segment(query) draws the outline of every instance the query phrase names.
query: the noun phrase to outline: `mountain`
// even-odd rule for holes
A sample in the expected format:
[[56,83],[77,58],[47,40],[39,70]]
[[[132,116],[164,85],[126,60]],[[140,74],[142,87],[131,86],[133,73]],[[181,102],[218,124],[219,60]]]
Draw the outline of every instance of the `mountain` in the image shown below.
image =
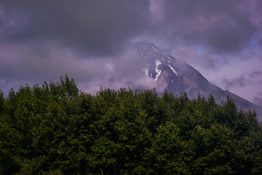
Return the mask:
[[[211,94],[219,104],[227,100],[227,97],[230,97],[235,103],[237,107],[243,110],[247,110],[256,111],[259,113],[260,107],[230,92],[231,91],[224,90],[216,86],[211,83],[198,71],[188,64],[166,53],[162,50],[153,44],[148,42],[135,42],[135,49],[137,50],[138,56],[146,62],[146,66],[144,70],[145,74],[155,80],[157,85],[157,90],[164,90],[164,89],[177,95],[181,94],[182,92],[186,92],[189,98],[197,98],[199,95],[203,97],[207,97]],[[261,121],[261,117],[257,118]]]

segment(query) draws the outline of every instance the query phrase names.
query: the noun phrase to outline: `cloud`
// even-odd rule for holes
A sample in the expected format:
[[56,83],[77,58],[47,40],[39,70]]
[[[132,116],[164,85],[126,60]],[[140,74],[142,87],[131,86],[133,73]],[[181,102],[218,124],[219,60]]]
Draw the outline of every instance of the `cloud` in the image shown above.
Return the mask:
[[[2,0],[0,3],[2,6],[2,18],[6,19],[1,21],[6,23],[12,19],[11,16],[16,16],[18,19],[23,18],[27,19],[26,24],[22,26],[17,24],[20,28],[11,34],[6,40],[16,42],[24,42],[26,41],[51,39],[60,41],[69,46],[86,51],[96,55],[101,55],[112,54],[117,49],[121,48],[121,46],[131,38],[143,32],[147,28],[149,11],[149,1],[131,0],[73,0],[75,1],[67,0],[46,0],[42,1],[28,0]],[[12,22],[14,23],[18,23],[19,19]],[[8,24],[3,25],[8,26]]]
[[256,78],[262,75],[262,71],[258,70],[250,73],[249,72],[249,77],[252,78]]
[[241,87],[245,86],[247,82],[246,82],[247,80],[244,74],[236,78],[232,79],[224,79],[225,88],[228,89],[232,88],[233,87]]
[[[141,67],[138,60],[127,50],[130,41],[144,39],[155,43],[161,48],[174,56],[187,61],[195,67],[207,72],[203,75],[209,78],[219,74],[221,86],[229,88],[244,88],[252,84],[256,84],[256,89],[261,89],[256,81],[261,81],[261,76],[259,72],[247,73],[254,70],[254,60],[261,59],[262,10],[262,0],[182,0],[69,0],[0,0],[0,87],[11,87],[12,81],[15,87],[22,82],[37,83],[46,80],[53,80],[62,75],[67,74],[76,78],[80,84],[91,89],[103,85],[113,87],[128,86],[132,80],[137,88],[143,82],[153,88],[154,83],[144,77],[140,79],[136,76]],[[236,63],[246,63],[239,68],[235,67]],[[227,74],[222,72],[226,66]],[[247,72],[243,77],[243,71]],[[215,82],[216,79],[208,79]]]
[[226,78],[223,79],[223,81],[225,89],[229,89],[239,87],[245,87],[247,85],[257,85],[262,84],[262,72],[260,70],[256,70],[248,73],[244,73],[241,75],[232,79]]
[[260,92],[253,100],[254,103],[258,105],[262,106],[262,92]]
[[1,61],[0,68],[0,87],[6,92],[11,88],[17,88],[22,84],[34,84],[38,83],[42,84],[44,80],[53,81],[57,80],[58,77],[66,74],[75,78],[76,82],[80,85],[81,89],[92,93],[100,89],[101,87],[106,88],[118,89],[122,87],[139,88],[151,89],[155,87],[155,82],[144,74],[142,70],[144,65],[143,60],[138,62],[138,58],[132,49],[125,50],[118,54],[112,57],[89,57],[87,60],[84,55],[80,54],[74,50],[61,45],[60,43],[56,44],[52,42],[41,43],[35,42],[33,43],[24,43],[24,45],[4,44],[0,44]]
[[2,28],[5,28],[6,41],[21,42],[37,40],[51,39],[62,42],[67,45],[97,55],[105,55],[115,53],[131,39],[137,37],[145,36],[150,40],[163,40],[173,46],[177,44],[182,45],[202,45],[214,51],[223,52],[229,52],[238,51],[243,47],[248,45],[250,40],[257,32],[262,20],[260,16],[261,12],[257,7],[261,6],[261,2],[257,0],[246,1],[226,0],[213,1],[207,0],[200,0],[196,1],[192,0],[122,0],[73,0],[55,0],[36,1],[34,0],[2,0],[0,3],[0,20],[3,24]]
[[173,40],[183,41],[187,44],[197,45],[202,44],[215,51],[224,52],[228,52],[237,51],[248,44],[253,35],[255,34],[256,30],[255,24],[250,20],[250,16],[246,11],[239,8],[238,5],[238,1],[218,0],[220,1],[200,0],[197,1],[187,0],[182,1],[178,0],[164,0],[162,5],[164,9],[164,15],[160,29],[166,33],[165,29],[163,29],[163,25],[168,31],[168,37],[173,43]]

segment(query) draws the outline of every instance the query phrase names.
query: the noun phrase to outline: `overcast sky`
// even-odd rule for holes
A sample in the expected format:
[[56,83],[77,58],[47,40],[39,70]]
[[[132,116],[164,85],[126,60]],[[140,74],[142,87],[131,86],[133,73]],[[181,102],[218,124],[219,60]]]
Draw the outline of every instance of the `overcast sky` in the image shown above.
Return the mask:
[[154,82],[143,76],[138,79],[136,73],[141,67],[139,62],[128,49],[131,42],[138,40],[146,40],[152,42],[175,57],[186,61],[197,69],[211,82],[217,85],[251,101],[262,104],[262,0],[257,0],[0,0],[0,88],[6,91],[12,87],[16,88],[25,83],[33,84],[51,80],[56,80],[62,75],[67,74],[75,78],[81,88],[88,91],[94,91],[101,86],[108,86],[114,88],[131,85],[131,82],[137,86],[150,88],[154,86]]

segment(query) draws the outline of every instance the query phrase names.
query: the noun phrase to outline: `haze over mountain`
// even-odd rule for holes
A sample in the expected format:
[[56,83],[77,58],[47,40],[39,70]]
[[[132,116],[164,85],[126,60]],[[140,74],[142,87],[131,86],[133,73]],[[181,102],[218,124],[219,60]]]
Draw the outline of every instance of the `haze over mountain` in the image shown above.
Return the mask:
[[[156,84],[156,90],[161,91],[166,90],[175,94],[179,95],[185,91],[190,98],[197,98],[199,95],[203,97],[207,97],[211,95],[215,98],[216,102],[221,103],[226,101],[228,97],[234,101],[238,108],[245,110],[255,110],[259,112],[260,107],[234,94],[227,90],[223,90],[220,88],[210,83],[201,73],[191,66],[185,62],[174,57],[166,53],[155,45],[149,42],[135,42],[135,47],[141,60],[146,60],[146,64],[144,69],[144,73],[148,76],[155,80]],[[261,120],[259,115],[259,120]]]

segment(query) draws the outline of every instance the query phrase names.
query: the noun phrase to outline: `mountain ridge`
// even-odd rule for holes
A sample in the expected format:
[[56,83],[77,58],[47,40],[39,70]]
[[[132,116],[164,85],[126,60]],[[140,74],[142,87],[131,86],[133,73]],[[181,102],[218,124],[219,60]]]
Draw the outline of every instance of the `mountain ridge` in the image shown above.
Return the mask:
[[182,92],[186,92],[190,99],[196,98],[200,95],[202,97],[207,97],[211,95],[215,98],[216,102],[220,103],[220,104],[226,101],[228,97],[234,101],[237,107],[243,110],[247,110],[256,111],[258,114],[258,120],[262,121],[260,114],[260,107],[241,97],[227,90],[223,90],[223,89],[211,83],[197,70],[193,67],[187,63],[170,55],[166,53],[155,45],[149,42],[140,41],[135,43],[135,48],[140,58],[146,60],[146,67],[144,71],[146,75],[155,80],[156,82],[156,88],[161,91],[165,89],[168,91],[177,95],[181,94]]

